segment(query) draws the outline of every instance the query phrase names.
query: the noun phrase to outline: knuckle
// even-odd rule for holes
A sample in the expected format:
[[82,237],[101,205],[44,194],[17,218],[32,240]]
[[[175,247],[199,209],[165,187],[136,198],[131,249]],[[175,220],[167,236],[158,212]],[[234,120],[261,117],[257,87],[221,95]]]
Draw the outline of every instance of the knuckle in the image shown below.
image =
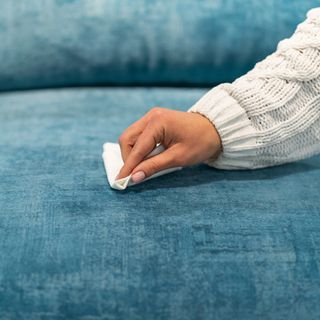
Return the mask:
[[133,148],[131,152],[134,158],[142,159],[145,155],[142,151],[141,149],[137,149]]
[[118,140],[119,144],[124,144],[127,140],[127,135],[124,133],[123,133],[119,136]]
[[160,109],[161,111],[161,107],[157,106],[153,106],[155,107],[152,107],[150,111],[151,113],[155,113],[159,111]]
[[152,113],[152,115],[157,117],[159,116],[163,116],[161,115],[165,114],[165,109],[160,107],[155,107],[151,109]]
[[182,158],[178,157],[175,157],[171,159],[170,164],[170,165],[174,167],[178,166],[182,166],[183,164]]
[[175,166],[184,166],[186,163],[187,158],[186,154],[182,152],[179,152],[175,154],[172,158],[172,165]]
[[167,166],[175,166],[177,164],[178,160],[176,155],[171,153],[168,153],[165,158],[165,162]]
[[158,171],[159,171],[159,166],[157,162],[151,159],[150,159],[148,167],[149,171],[148,169],[150,175]]
[[165,121],[166,117],[166,110],[164,109],[160,109],[162,110],[158,110],[152,114],[150,121],[152,122],[156,122],[159,123],[159,121]]

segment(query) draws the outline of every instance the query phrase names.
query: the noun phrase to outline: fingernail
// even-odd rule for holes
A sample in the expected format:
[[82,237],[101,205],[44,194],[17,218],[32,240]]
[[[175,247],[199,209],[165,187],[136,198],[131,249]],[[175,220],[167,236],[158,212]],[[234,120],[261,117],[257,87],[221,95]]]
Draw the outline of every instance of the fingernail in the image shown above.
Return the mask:
[[140,171],[136,172],[136,173],[132,175],[132,179],[134,183],[136,183],[140,182],[145,179],[145,173],[143,171]]

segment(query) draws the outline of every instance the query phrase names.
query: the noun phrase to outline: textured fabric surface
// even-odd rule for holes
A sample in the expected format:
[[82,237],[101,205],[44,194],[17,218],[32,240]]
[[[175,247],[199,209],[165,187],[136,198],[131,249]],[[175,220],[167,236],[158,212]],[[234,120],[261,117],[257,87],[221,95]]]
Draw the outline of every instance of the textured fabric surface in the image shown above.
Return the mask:
[[320,319],[320,200],[320,157],[272,168],[250,171],[232,171],[218,170],[202,164],[184,169],[132,187],[122,192],[115,191],[108,186],[101,156],[101,145],[106,141],[115,141],[123,129],[155,105],[185,110],[201,97],[208,89],[116,89],[53,90],[0,95],[0,319],[9,319],[259,319]]
[[233,80],[252,68],[255,63],[273,51],[278,41],[290,35],[309,9],[319,5],[319,0],[292,1],[288,0],[245,1],[239,0],[195,0],[161,1],[139,0],[134,1],[128,0],[52,0],[43,1],[35,0],[26,1],[0,0],[0,89],[4,90],[9,89],[109,83],[114,84],[162,83],[167,84],[187,83],[192,85],[201,84],[207,85]]
[[320,7],[309,11],[306,20],[298,25],[292,36],[279,42],[276,51],[255,65],[253,69],[232,83],[225,83],[213,88],[187,111],[201,113],[211,120],[217,129],[221,138],[223,151],[217,159],[204,162],[217,168],[230,169],[249,169],[273,166],[306,158],[320,153]]

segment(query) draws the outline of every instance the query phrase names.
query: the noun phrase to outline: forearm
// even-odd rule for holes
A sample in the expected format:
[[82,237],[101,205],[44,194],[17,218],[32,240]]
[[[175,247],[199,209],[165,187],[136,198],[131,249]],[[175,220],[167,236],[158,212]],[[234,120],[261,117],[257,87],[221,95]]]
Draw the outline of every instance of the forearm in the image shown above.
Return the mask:
[[221,138],[223,151],[217,159],[209,160],[205,162],[213,167],[227,169],[251,169],[265,167],[294,161],[308,157],[320,152],[320,10],[309,11],[307,20],[298,26],[293,36],[280,42],[276,52],[257,64],[254,69],[232,83],[222,84],[212,89],[187,111],[202,113],[214,124]]

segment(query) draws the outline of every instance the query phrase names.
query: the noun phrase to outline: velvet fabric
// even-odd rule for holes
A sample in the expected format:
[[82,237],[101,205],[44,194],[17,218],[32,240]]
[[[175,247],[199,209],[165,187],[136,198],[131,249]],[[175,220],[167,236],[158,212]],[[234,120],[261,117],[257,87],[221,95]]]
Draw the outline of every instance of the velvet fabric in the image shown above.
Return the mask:
[[155,105],[185,110],[204,94],[208,89],[138,88],[68,89],[7,93],[0,96],[0,319],[231,319],[303,319],[314,320],[320,317],[320,200],[320,157],[271,168],[251,171],[231,171],[217,170],[202,164],[183,169],[119,192],[109,187],[101,159],[102,145],[105,141],[116,141],[121,131]]
[[140,0],[32,0],[24,1],[0,0],[0,90],[12,89],[78,85],[116,84],[137,85],[200,85],[207,86],[227,81],[231,81],[248,71],[258,61],[275,50],[278,41],[291,35],[298,23],[304,20],[306,12],[313,7],[319,6],[319,0],[305,0],[301,1],[279,0],[260,1],[256,0],[181,0],[177,1],[167,0],[160,1]]
[[[121,192],[111,189],[108,184],[101,156],[103,142],[116,142],[123,130],[155,105],[185,111],[216,83],[231,81],[252,68],[256,62],[275,50],[278,41],[290,35],[309,9],[319,5],[319,1],[257,0],[152,1],[148,0],[36,0],[24,1],[0,0],[0,155],[0,319],[56,320],[69,319],[96,320],[104,319],[241,320],[266,319],[315,320],[320,318],[320,156],[272,168],[249,171],[233,171],[217,170],[201,163],[131,187]],[[34,89],[27,92],[18,89]]]

